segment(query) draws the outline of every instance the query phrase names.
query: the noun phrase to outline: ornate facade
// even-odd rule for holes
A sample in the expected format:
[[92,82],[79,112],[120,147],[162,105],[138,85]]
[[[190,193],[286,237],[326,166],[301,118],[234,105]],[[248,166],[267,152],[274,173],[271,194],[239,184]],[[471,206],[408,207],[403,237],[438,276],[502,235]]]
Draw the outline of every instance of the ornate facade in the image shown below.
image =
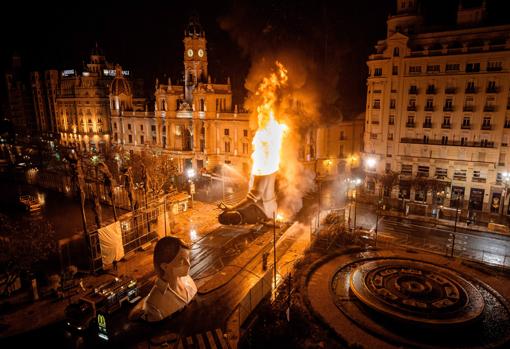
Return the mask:
[[[461,3],[458,10],[456,28],[446,31],[436,31],[423,26],[423,19],[419,13],[417,1],[397,1],[397,14],[389,17],[387,24],[387,37],[377,43],[375,52],[368,59],[369,75],[367,81],[366,130],[364,138],[366,157],[378,158],[376,170],[379,174],[389,170],[400,173],[400,191],[393,191],[392,196],[423,202],[432,203],[438,193],[427,192],[408,184],[415,178],[440,180],[446,182],[446,195],[437,197],[438,203],[455,206],[458,198],[468,209],[483,210],[499,213],[503,210],[500,202],[506,197],[503,173],[508,172],[510,132],[510,25],[484,26],[485,12],[485,2],[479,7],[464,8]],[[508,201],[504,207],[507,214]]]

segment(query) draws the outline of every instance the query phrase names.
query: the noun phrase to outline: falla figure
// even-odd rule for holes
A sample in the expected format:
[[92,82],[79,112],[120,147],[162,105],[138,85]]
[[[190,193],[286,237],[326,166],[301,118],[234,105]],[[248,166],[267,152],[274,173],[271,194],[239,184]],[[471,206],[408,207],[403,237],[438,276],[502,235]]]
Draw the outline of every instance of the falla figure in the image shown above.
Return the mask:
[[184,309],[193,299],[197,292],[197,288],[193,279],[189,276],[190,264],[190,248],[185,242],[178,238],[174,237],[164,237],[156,243],[153,258],[153,262],[157,277],[154,285],[148,296],[138,303],[129,315],[130,320],[142,319],[150,322],[154,322],[163,320],[175,313]]

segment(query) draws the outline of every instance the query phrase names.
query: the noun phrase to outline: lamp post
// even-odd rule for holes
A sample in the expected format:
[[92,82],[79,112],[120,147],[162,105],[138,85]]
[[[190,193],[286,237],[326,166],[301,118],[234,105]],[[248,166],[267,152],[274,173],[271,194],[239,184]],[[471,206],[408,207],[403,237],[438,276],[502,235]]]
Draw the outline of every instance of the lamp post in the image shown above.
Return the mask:
[[195,192],[195,185],[193,180],[196,174],[195,170],[193,168],[189,168],[187,171],[187,175],[189,182],[189,189],[191,197],[191,207],[193,207],[193,196]]
[[460,196],[457,194],[455,199],[456,203],[456,211],[454,227],[454,232],[456,232],[457,223],[458,219],[459,208],[459,204]]
[[352,182],[354,185],[353,195],[354,199],[354,232],[356,232],[357,211],[357,188],[362,182],[360,178],[357,178],[352,181]]

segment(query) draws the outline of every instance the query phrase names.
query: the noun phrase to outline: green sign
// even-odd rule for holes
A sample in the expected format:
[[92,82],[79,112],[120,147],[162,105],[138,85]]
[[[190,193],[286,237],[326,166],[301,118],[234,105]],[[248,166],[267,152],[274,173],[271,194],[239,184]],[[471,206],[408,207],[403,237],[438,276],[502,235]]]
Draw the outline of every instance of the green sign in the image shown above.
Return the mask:
[[101,338],[105,340],[107,340],[109,339],[107,331],[106,323],[106,319],[104,315],[105,314],[98,313],[97,317],[98,329],[98,336]]

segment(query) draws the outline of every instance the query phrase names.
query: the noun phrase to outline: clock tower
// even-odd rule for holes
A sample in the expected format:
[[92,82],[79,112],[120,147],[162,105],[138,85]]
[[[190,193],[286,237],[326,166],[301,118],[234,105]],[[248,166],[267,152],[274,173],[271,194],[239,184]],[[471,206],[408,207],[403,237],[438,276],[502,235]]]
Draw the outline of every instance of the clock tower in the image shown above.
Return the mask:
[[200,24],[197,16],[192,16],[189,21],[184,33],[184,76],[186,93],[185,98],[188,102],[191,102],[191,94],[194,87],[200,82],[206,82],[208,74],[207,67],[207,57],[205,33]]

